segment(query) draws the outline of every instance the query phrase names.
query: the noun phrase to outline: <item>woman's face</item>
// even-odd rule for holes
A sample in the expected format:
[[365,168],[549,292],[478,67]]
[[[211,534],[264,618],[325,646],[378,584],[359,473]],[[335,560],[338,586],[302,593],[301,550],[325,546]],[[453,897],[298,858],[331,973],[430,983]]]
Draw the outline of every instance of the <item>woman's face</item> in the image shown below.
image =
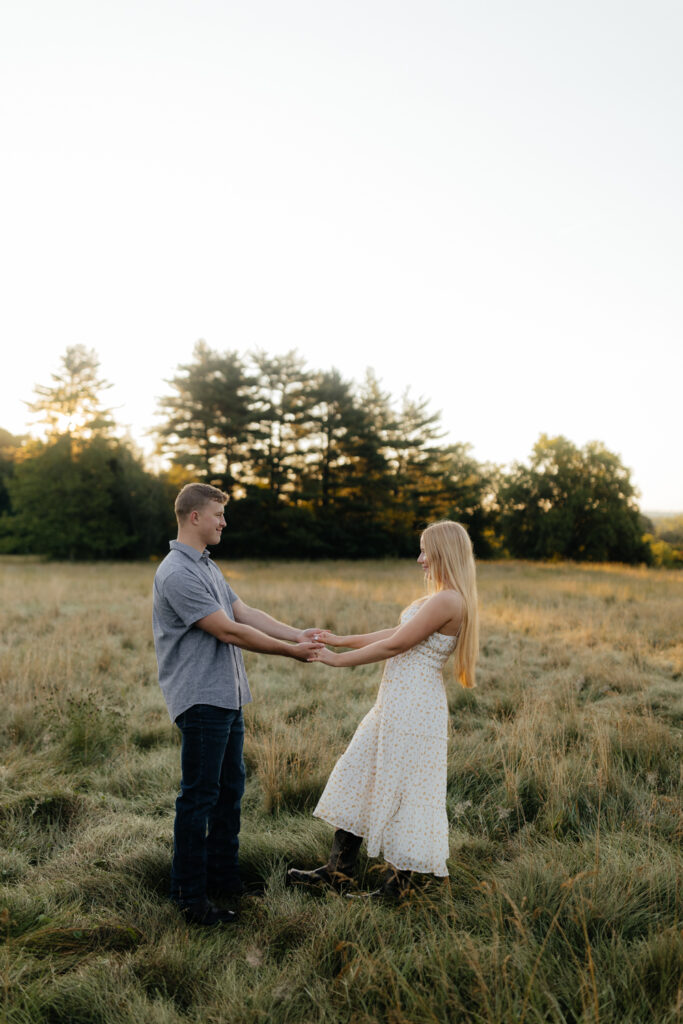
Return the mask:
[[417,562],[422,566],[425,576],[429,578],[429,565],[427,557],[425,552],[423,540],[421,538],[420,545],[420,554],[418,555]]

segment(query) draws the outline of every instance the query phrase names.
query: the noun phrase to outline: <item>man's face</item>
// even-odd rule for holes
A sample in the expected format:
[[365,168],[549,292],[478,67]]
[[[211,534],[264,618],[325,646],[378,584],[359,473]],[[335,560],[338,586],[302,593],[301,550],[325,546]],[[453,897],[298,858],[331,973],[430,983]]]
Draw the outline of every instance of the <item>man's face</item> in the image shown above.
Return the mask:
[[211,545],[219,543],[223,529],[226,525],[224,514],[224,507],[221,502],[212,500],[191,514],[194,518],[194,524],[198,532],[199,537],[205,545]]

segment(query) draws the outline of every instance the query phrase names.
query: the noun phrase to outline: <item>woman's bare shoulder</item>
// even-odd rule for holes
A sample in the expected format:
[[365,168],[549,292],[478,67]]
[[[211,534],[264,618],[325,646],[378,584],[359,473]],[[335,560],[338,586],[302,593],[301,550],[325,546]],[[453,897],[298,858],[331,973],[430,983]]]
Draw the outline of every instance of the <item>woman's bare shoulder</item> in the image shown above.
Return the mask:
[[439,601],[434,607],[444,617],[448,619],[449,625],[444,631],[450,635],[451,631],[455,634],[460,628],[465,611],[465,602],[463,596],[457,591],[453,589],[445,589],[434,595],[433,601]]
[[443,589],[429,598],[430,602],[434,602],[434,607],[441,607],[447,610],[451,610],[454,612],[460,612],[464,607],[464,600],[461,594],[457,591],[453,589]]
[[463,597],[458,591],[451,589],[444,589],[432,595],[425,596],[415,601],[412,606],[417,606],[420,610],[424,610],[428,608],[431,612],[437,612],[450,618],[456,620],[461,618],[464,610],[465,604]]

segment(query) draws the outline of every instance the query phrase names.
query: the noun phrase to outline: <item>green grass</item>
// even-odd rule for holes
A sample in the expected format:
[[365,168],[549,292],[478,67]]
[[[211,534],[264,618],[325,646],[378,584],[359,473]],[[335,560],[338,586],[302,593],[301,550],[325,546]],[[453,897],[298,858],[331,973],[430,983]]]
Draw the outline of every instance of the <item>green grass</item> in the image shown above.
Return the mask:
[[[243,805],[242,864],[245,879],[257,892],[245,899],[239,925],[211,932],[187,928],[166,897],[180,750],[158,689],[151,633],[151,564],[70,566],[0,558],[0,746],[0,1020],[9,1024],[154,1024],[240,1022],[404,1022],[672,1024],[683,1017],[681,750],[683,717],[683,573],[617,567],[491,563],[481,565],[482,649],[477,690],[463,692],[446,672],[450,713],[448,805],[451,831],[450,880],[429,883],[397,907],[308,894],[284,886],[287,865],[314,866],[326,857],[332,829],[309,815],[328,773],[376,694],[381,666],[342,671],[251,655],[246,658],[255,701],[247,710],[247,788]],[[390,625],[421,588],[419,572],[408,562],[293,564],[241,563],[223,567],[241,597],[287,621],[357,631]],[[371,887],[379,866],[361,856],[359,884]]]

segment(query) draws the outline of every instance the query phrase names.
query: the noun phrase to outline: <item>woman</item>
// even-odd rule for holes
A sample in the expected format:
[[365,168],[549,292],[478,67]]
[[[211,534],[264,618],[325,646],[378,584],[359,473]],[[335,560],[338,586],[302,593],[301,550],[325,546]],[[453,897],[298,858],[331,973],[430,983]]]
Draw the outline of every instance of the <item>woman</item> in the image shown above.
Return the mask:
[[368,855],[375,858],[382,851],[390,869],[378,893],[397,897],[409,886],[410,871],[447,877],[448,827],[446,812],[446,768],[448,709],[441,668],[455,649],[455,673],[463,687],[473,687],[478,645],[478,615],[475,565],[470,538],[462,525],[447,520],[430,525],[421,536],[419,561],[428,582],[430,594],[404,609],[397,627],[364,635],[340,636],[324,631],[319,636],[324,643],[352,649],[339,654],[322,647],[309,658],[338,668],[387,660],[376,703],[360,724],[346,751],[337,763],[313,813],[336,827],[334,840],[328,863],[313,871],[290,869],[287,879],[293,884],[342,888],[354,866],[362,839],[367,839]]

